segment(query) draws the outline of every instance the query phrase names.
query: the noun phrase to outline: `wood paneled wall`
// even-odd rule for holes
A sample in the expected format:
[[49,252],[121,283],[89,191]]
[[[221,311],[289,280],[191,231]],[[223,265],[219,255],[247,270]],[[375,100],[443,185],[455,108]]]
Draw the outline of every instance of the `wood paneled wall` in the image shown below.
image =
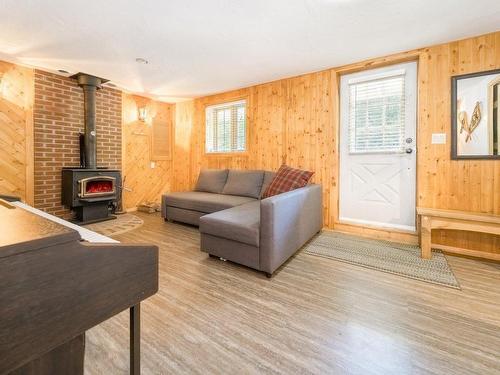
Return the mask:
[[[191,137],[190,168],[183,168],[191,174],[182,186],[193,186],[201,168],[231,168],[276,170],[282,163],[315,171],[314,181],[323,185],[324,193],[324,218],[326,226],[332,228],[336,211],[335,197],[336,177],[336,135],[333,111],[335,105],[332,93],[336,79],[335,75],[329,70],[264,84],[230,92],[197,99],[192,103],[191,128]],[[204,132],[205,106],[242,98],[246,98],[249,131],[248,152],[236,155],[227,154],[219,155],[209,155],[204,153]]]
[[[231,92],[198,99],[194,103],[190,179],[191,187],[195,182],[200,168],[232,168],[277,170],[282,163],[315,171],[314,181],[322,184],[324,188],[324,210],[325,226],[333,227],[331,206],[332,188],[335,183],[333,170],[335,163],[335,136],[332,113],[332,75],[330,71],[326,71],[269,83]],[[225,154],[221,155],[207,155],[204,151],[204,132],[205,106],[233,100],[245,97],[247,101],[247,111],[249,131],[248,152],[238,155]]]
[[[477,212],[500,214],[500,160],[450,160],[450,138],[446,145],[431,145],[431,136],[432,132],[444,132],[451,138],[450,77],[455,75],[500,68],[500,32],[424,49],[419,55],[419,102],[418,147],[419,145],[417,174],[418,184],[418,205],[427,207],[456,209]],[[436,234],[436,241],[456,246],[500,253],[500,237],[470,233],[444,231]]]
[[188,101],[175,104],[174,146],[173,159],[173,172],[174,170],[172,191],[184,191],[191,188],[191,179],[192,175],[191,170],[191,144],[193,125],[194,105],[194,101]]
[[34,161],[33,140],[33,109],[34,87],[34,71],[31,69],[0,61],[0,194],[14,195],[20,197],[28,203],[33,204],[33,165]]
[[[339,106],[339,79],[342,74],[409,60],[417,60],[419,65],[417,205],[436,208],[455,209],[500,214],[500,160],[450,161],[451,116],[450,111],[450,76],[457,74],[500,68],[500,32],[490,34],[455,42],[407,52],[233,91],[196,99],[190,105],[183,104],[184,132],[190,133],[189,168],[186,164],[188,159],[184,144],[183,149],[182,168],[176,167],[176,190],[193,186],[201,168],[277,169],[281,163],[315,171],[314,181],[323,185],[324,195],[324,222],[327,227],[351,231],[377,237],[390,238],[415,242],[417,237],[394,232],[382,231],[340,224],[338,220],[338,152]],[[241,155],[207,155],[204,151],[204,109],[208,105],[229,101],[238,98],[246,98],[248,102],[249,151]],[[499,237],[469,233],[443,232],[436,234],[436,242],[500,253],[500,241]],[[448,133],[447,145],[431,145],[431,133]]]
[[[158,102],[144,97],[123,93],[122,100],[122,116],[123,120],[122,137],[122,167],[124,179],[124,186],[132,191],[124,191],[124,209],[132,209],[145,202],[160,202],[162,192],[170,191],[173,181],[173,174],[172,159],[168,160],[152,160],[151,154],[151,137],[153,118],[155,122],[164,122],[171,131],[174,125],[175,105]],[[144,121],[138,121],[138,111],[139,107],[147,107],[148,118]],[[151,165],[152,161],[156,164],[153,169]]]

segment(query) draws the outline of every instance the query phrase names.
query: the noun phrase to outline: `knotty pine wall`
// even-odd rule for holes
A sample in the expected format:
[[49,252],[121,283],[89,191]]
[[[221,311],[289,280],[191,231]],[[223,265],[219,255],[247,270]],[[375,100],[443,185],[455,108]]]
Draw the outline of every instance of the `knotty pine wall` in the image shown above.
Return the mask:
[[[444,132],[451,135],[450,85],[450,76],[455,75],[500,68],[500,31],[491,34],[433,47],[425,50],[420,54],[419,75],[419,134],[418,173],[418,205],[429,207],[456,209],[470,211],[500,214],[500,160],[450,160],[450,141],[445,145],[431,145],[430,140],[432,132]],[[477,249],[500,253],[500,236],[492,236],[473,233],[443,231],[436,236],[439,242],[454,246]]]
[[191,159],[191,146],[193,126],[194,106],[194,101],[188,101],[175,104],[175,116],[173,162],[173,171],[174,175],[172,187],[172,191],[183,191],[188,190],[193,187],[192,178],[193,174],[191,170],[192,166]]
[[34,85],[34,73],[31,69],[0,61],[0,194],[19,196],[28,203],[33,204],[33,109]]
[[[174,166],[176,170],[174,188],[180,190],[193,186],[201,168],[277,169],[281,163],[315,171],[314,182],[323,184],[324,200],[324,224],[329,227],[377,237],[398,239],[415,242],[417,237],[398,233],[340,224],[338,220],[338,151],[339,107],[339,76],[343,74],[404,61],[417,60],[419,65],[417,193],[417,205],[429,207],[500,214],[500,160],[450,160],[451,113],[450,108],[450,77],[454,75],[500,68],[500,31],[482,36],[407,52],[327,70],[196,99],[190,103],[182,103],[182,111],[176,111],[185,120],[179,123],[185,137],[190,136],[189,166],[185,144],[182,149],[182,168]],[[249,135],[249,148],[247,153],[240,155],[207,155],[204,151],[204,112],[205,106],[241,98],[247,99]],[[481,234],[443,231],[434,234],[434,240],[449,245],[500,253],[500,237]],[[447,145],[431,145],[431,133],[447,133]]]
[[[155,117],[155,121],[163,121],[172,129],[175,116],[175,105],[158,102],[144,97],[122,93],[122,116],[123,120],[122,131],[122,161],[122,167],[125,187],[132,191],[124,191],[124,208],[130,210],[145,202],[160,202],[162,193],[170,190],[173,183],[173,172],[172,160],[154,160],[155,167],[151,169],[151,145],[152,117]],[[144,121],[138,121],[138,111],[139,107],[147,107],[148,118]]]

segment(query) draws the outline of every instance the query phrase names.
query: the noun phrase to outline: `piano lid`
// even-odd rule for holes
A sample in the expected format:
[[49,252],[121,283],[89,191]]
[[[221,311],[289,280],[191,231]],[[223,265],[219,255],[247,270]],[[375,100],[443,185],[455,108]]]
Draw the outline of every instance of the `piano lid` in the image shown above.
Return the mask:
[[41,247],[51,246],[70,241],[80,240],[80,236],[78,232],[55,222],[34,214],[16,206],[4,200],[0,200],[0,258],[23,252],[34,250]]
[[87,241],[93,243],[119,243],[119,241],[90,230],[84,227],[77,225],[65,220],[52,215],[28,205],[20,201],[15,201],[11,204],[34,214],[40,216],[76,231],[80,234],[82,240]]

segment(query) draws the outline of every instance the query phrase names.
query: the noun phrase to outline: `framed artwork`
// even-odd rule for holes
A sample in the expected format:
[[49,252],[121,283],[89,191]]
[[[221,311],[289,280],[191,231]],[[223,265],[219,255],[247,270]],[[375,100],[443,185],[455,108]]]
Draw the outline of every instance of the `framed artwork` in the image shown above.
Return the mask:
[[452,121],[452,144],[451,155],[452,159],[500,159],[500,111],[499,107],[500,89],[500,69],[488,71],[461,75],[452,77],[452,99],[451,103]]

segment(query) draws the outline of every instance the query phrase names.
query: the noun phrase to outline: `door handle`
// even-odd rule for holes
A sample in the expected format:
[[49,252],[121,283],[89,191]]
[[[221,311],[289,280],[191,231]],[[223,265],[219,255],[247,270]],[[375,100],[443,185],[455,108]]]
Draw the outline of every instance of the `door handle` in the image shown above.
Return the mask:
[[411,147],[407,148],[406,147],[405,151],[408,155],[409,154],[413,153],[413,148],[409,148]]

